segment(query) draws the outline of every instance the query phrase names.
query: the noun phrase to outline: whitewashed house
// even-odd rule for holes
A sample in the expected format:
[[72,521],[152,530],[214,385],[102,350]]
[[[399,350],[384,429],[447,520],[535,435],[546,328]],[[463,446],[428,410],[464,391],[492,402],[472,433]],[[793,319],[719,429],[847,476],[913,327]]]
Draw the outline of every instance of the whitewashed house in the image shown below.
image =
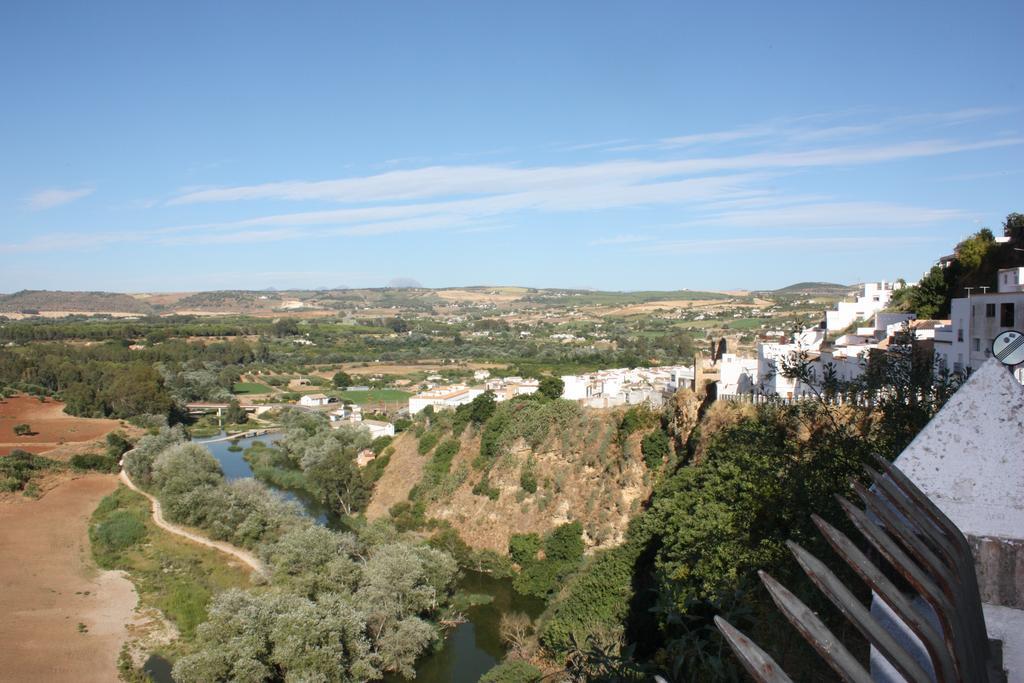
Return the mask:
[[492,379],[486,382],[485,386],[486,390],[493,393],[497,402],[501,402],[522,395],[531,395],[539,390],[539,382],[537,379],[512,376],[508,377]]
[[885,308],[890,302],[893,292],[903,286],[899,283],[883,282],[865,283],[863,293],[855,298],[855,302],[839,302],[835,310],[826,312],[826,329],[831,332],[842,330],[857,322],[866,321]]
[[317,393],[303,395],[299,400],[299,404],[303,406],[312,407],[324,406],[338,401],[339,399],[318,393]]
[[[1011,268],[998,271],[996,292],[972,293],[967,297],[952,300],[951,307],[950,324],[934,329],[935,351],[938,362],[950,371],[957,371],[980,367],[991,355],[992,341],[1002,332],[1010,330],[1024,331],[1024,268]],[[1020,383],[1024,383],[1024,365],[1016,367],[1014,373]]]
[[409,412],[411,416],[420,412],[428,406],[433,406],[435,410],[452,410],[461,405],[469,403],[478,396],[484,393],[484,389],[470,388],[461,384],[436,387],[409,398]]

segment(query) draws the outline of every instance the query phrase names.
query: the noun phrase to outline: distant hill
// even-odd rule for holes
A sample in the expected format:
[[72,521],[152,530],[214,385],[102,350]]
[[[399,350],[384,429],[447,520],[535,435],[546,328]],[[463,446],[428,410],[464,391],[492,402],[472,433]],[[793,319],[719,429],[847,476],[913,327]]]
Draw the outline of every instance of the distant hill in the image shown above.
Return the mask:
[[154,307],[127,294],[104,292],[82,292],[31,290],[23,290],[9,295],[0,295],[0,312],[33,312],[61,311],[86,313],[93,312],[128,313],[144,315],[154,313]]
[[769,293],[782,294],[845,294],[856,287],[853,285],[847,285],[825,282],[799,282],[779,289],[773,290]]

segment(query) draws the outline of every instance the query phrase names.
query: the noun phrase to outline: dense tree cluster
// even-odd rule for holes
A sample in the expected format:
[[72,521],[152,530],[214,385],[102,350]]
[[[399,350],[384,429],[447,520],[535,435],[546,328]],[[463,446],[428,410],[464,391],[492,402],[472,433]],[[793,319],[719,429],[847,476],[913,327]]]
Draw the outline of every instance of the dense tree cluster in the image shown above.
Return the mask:
[[386,670],[412,676],[416,657],[441,634],[430,619],[444,607],[452,592],[458,568],[450,556],[430,547],[399,540],[372,545],[352,534],[337,533],[317,526],[291,531],[269,550],[275,590],[260,592],[227,591],[216,598],[209,611],[209,620],[198,628],[198,653],[179,659],[174,668],[175,679],[184,683],[237,680],[317,680],[362,681],[379,678]]
[[998,269],[1023,266],[1024,260],[1024,214],[1010,213],[1003,224],[1003,232],[1008,242],[997,242],[991,230],[984,228],[959,243],[954,250],[954,259],[950,263],[934,265],[917,284],[897,291],[894,295],[895,304],[903,310],[915,312],[920,318],[942,318],[950,316],[950,300],[966,296],[966,287],[995,287]]
[[[510,537],[509,555],[520,567],[520,571],[514,578],[513,586],[518,593],[547,599],[558,590],[566,577],[577,568],[583,557],[584,546],[582,538],[582,526],[578,521],[557,526],[542,539],[536,534],[517,534]],[[543,558],[539,555],[543,550]]]
[[[944,377],[936,379],[929,363],[920,364],[911,345],[894,344],[886,355],[871,358],[862,390],[872,392],[872,407],[832,406],[825,401],[760,407],[716,404],[689,437],[688,452],[701,454],[699,463],[687,462],[661,476],[647,509],[631,522],[624,545],[597,553],[572,580],[541,619],[539,641],[550,654],[573,665],[581,678],[660,673],[670,680],[695,681],[739,674],[738,666],[713,627],[712,616],[722,613],[774,653],[783,653],[780,663],[786,670],[810,679],[820,675],[820,662],[804,646],[758,585],[756,571],[767,570],[816,609],[822,597],[810,588],[784,545],[791,538],[814,552],[828,553],[809,516],[815,512],[841,528],[846,525],[833,496],[851,493],[850,481],[863,478],[863,466],[877,454],[893,458],[948,398],[953,388]],[[515,557],[536,551],[527,538],[510,549]],[[841,619],[837,621],[839,632],[848,635]]]
[[[177,661],[174,672],[177,681],[280,680],[370,680],[389,670],[411,676],[416,657],[442,634],[434,622],[447,607],[454,588],[458,566],[448,553],[405,538],[386,525],[369,525],[359,534],[336,532],[316,525],[294,503],[288,503],[251,478],[226,483],[218,463],[204,447],[186,441],[183,428],[164,428],[144,437],[125,457],[126,468],[135,481],[156,493],[169,520],[202,529],[209,536],[252,549],[265,558],[271,570],[271,589],[228,591],[216,597],[209,609],[209,620],[198,628],[196,652]],[[370,444],[366,430],[331,430],[321,416],[294,411],[283,417],[287,430],[282,450],[320,487],[338,496],[345,486],[321,473],[333,463],[350,460],[355,450]],[[105,526],[100,540],[112,548],[131,532],[127,518]]]
[[282,413],[280,420],[285,429],[285,437],[278,445],[288,458],[293,466],[304,473],[308,490],[332,510],[346,515],[350,515],[362,510],[369,501],[373,482],[364,477],[355,462],[355,458],[361,451],[370,447],[372,440],[368,430],[359,426],[345,425],[337,429],[332,429],[326,417],[321,414],[306,413],[298,410],[290,409]]

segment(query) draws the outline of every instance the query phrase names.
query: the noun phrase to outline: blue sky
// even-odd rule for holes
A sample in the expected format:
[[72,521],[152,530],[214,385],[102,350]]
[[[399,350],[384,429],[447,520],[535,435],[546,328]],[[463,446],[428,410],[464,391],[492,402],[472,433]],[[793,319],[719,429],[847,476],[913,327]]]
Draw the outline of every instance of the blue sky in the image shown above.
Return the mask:
[[411,278],[433,287],[490,284],[613,289],[719,289],[776,287],[803,280],[914,279],[964,235],[1024,208],[1024,81],[1020,48],[1024,2],[715,3],[643,2],[56,2],[23,0],[0,3],[0,291],[43,288],[135,291],[385,285],[394,278]]

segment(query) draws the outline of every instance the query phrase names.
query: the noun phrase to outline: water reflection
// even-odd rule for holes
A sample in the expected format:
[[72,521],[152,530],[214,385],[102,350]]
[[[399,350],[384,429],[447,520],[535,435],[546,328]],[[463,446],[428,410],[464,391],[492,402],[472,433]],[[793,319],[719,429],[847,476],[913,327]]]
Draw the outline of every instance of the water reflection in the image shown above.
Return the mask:
[[[506,650],[500,639],[499,627],[501,614],[515,611],[524,612],[535,620],[543,610],[544,602],[538,599],[522,596],[513,590],[511,580],[498,579],[483,573],[466,571],[459,582],[458,589],[465,593],[491,596],[493,600],[487,604],[470,607],[464,612],[467,620],[449,632],[442,645],[436,650],[421,657],[416,666],[416,680],[428,683],[473,683],[503,658]],[[228,441],[193,440],[209,449],[220,464],[228,481],[254,476],[249,464],[243,457],[244,452],[257,440],[270,445],[283,438],[283,433],[273,433],[262,436]],[[296,501],[319,523],[335,529],[346,528],[341,518],[328,510],[305,491],[287,489],[268,485],[270,489],[277,491],[287,499]],[[384,678],[385,683],[401,683],[407,680],[392,673]],[[166,660],[152,656],[147,663],[154,662],[155,672]],[[166,677],[154,680],[170,681],[168,664]],[[228,450],[233,444],[237,444],[242,450]]]

